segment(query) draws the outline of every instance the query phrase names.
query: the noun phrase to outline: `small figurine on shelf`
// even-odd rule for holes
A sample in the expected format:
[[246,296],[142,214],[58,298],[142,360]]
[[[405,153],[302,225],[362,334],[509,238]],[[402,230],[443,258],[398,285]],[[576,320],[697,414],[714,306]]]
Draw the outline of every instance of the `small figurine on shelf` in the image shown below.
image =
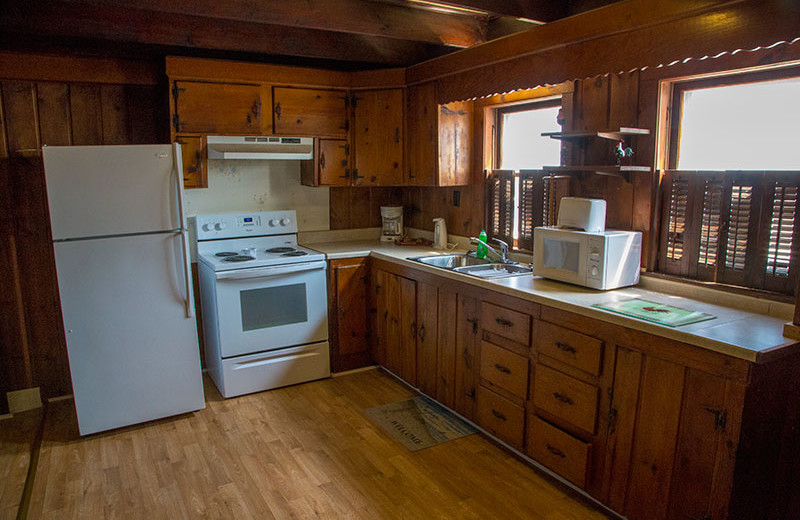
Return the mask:
[[622,159],[628,158],[629,159],[634,156],[634,151],[630,147],[626,147],[624,140],[621,139],[618,143],[614,151],[617,158],[616,165],[620,166],[622,162]]

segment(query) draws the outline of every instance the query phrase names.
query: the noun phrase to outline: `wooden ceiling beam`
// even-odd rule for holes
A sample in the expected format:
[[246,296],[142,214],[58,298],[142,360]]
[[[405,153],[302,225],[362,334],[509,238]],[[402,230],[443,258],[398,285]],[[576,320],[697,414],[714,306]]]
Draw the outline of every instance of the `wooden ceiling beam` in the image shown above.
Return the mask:
[[516,18],[523,18],[543,22],[550,22],[568,16],[569,12],[569,2],[564,0],[449,0],[430,0],[434,2],[452,6],[485,11],[491,15],[506,16]]
[[486,21],[478,16],[452,15],[379,2],[359,0],[318,0],[255,2],[251,0],[135,0],[65,0],[78,5],[95,6],[112,6],[116,8],[134,8],[169,15],[188,15],[306,29],[321,30],[420,42],[462,48],[486,42]]
[[86,4],[60,1],[34,0],[26,2],[8,4],[0,20],[0,31],[25,37],[50,37],[73,38],[174,47],[231,51],[377,64],[385,66],[404,66],[448,52],[448,48],[443,46],[390,38],[305,29],[278,25],[252,23],[178,14],[165,15],[157,12],[106,5],[95,5],[88,9]]

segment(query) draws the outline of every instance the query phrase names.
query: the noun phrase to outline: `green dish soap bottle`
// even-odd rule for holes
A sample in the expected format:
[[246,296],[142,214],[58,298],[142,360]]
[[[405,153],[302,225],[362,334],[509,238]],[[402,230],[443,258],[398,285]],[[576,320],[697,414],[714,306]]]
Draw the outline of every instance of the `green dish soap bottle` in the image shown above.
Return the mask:
[[[486,258],[488,251],[486,246],[479,242],[476,249],[476,258]],[[487,242],[487,235],[485,231],[486,230],[482,230],[479,235],[479,239],[485,243]]]

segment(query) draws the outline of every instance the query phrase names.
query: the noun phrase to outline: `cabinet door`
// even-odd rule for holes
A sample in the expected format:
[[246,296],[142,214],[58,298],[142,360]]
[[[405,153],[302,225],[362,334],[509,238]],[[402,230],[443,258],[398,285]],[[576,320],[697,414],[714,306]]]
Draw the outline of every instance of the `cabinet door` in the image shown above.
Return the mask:
[[437,150],[437,106],[435,98],[435,86],[432,82],[422,85],[409,87],[407,91],[406,148],[406,172],[405,185],[436,186]]
[[401,356],[401,377],[412,386],[417,386],[417,303],[417,282],[403,277],[399,277],[399,305]]
[[330,260],[331,290],[328,292],[332,295],[331,316],[331,357],[333,372],[340,372],[368,365],[367,307],[366,305],[368,288],[366,258],[355,259]]
[[402,185],[403,177],[403,93],[401,89],[387,89],[389,90],[361,91],[355,96],[354,121],[353,129],[355,166],[353,171],[356,186],[395,186]]
[[480,314],[479,303],[477,298],[459,295],[457,304],[456,345],[455,382],[455,397],[454,409],[460,414],[472,420],[474,414],[475,398],[476,394],[477,364],[476,359],[480,337],[479,331],[480,327],[479,318]]
[[417,380],[419,390],[433,398],[437,398],[437,339],[438,303],[439,294],[438,287],[418,281],[417,286],[418,295],[417,318]]
[[389,303],[388,295],[390,282],[389,281],[390,275],[386,271],[380,270],[373,270],[372,297],[372,306],[374,310],[372,326],[373,333],[371,337],[372,358],[377,364],[388,367],[388,353],[387,351],[390,319],[389,312]]
[[472,161],[473,123],[473,102],[454,102],[439,107],[438,122],[438,186],[452,186],[465,185],[470,183]]
[[453,292],[440,289],[438,302],[437,347],[437,366],[436,399],[449,408],[455,408],[455,383],[457,356],[456,341],[457,295]]
[[216,134],[232,133],[237,134],[261,134],[261,102],[259,85],[197,82],[189,81],[175,81],[173,91],[176,112],[173,124],[176,132]]
[[322,136],[345,136],[347,127],[346,91],[337,90],[328,90],[282,87],[273,87],[273,104],[274,130],[275,134]]
[[208,187],[206,169],[203,159],[203,149],[202,138],[199,136],[176,136],[177,142],[181,144],[183,166],[184,188],[203,188]]
[[322,138],[315,140],[315,151],[313,160],[301,161],[301,184],[308,186],[345,186],[349,184],[348,156],[349,147],[344,139],[328,139]]

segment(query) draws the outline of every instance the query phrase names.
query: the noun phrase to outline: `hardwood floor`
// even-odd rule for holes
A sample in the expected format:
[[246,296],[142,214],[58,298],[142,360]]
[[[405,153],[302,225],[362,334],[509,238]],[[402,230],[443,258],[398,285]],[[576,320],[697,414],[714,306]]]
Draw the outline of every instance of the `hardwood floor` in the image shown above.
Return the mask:
[[42,408],[13,415],[11,418],[0,420],[0,520],[11,520],[16,519],[25,484],[31,457],[32,448],[39,430],[42,418]]
[[381,371],[369,371],[227,400],[221,398],[209,380],[206,385],[207,408],[199,412],[79,439],[71,400],[49,406],[28,519],[102,518],[153,519],[203,518],[304,519],[531,519],[564,520],[607,519],[605,515],[571,496],[482,437],[475,434],[412,453],[384,433],[363,414],[364,409],[410,397],[412,392]]

